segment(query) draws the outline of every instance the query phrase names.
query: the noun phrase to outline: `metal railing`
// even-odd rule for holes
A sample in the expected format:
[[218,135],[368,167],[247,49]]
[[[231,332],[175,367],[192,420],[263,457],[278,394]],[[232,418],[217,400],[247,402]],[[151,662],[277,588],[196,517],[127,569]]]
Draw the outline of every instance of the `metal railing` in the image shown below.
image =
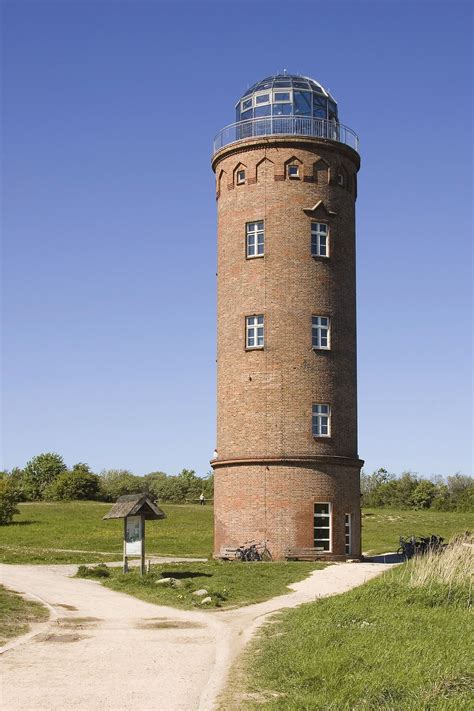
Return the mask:
[[356,133],[348,127],[330,120],[308,117],[287,116],[283,117],[272,116],[245,120],[231,124],[223,128],[214,139],[213,154],[228,145],[246,139],[275,135],[297,135],[323,138],[343,143],[358,151],[359,147],[359,139]]

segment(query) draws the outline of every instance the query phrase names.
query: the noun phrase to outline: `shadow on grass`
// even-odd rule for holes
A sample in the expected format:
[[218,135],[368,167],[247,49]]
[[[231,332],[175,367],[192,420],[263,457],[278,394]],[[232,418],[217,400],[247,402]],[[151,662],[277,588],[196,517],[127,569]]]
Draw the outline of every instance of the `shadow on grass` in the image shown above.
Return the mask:
[[171,577],[177,579],[195,578],[206,577],[213,577],[213,574],[209,573],[201,572],[188,572],[166,571],[162,571],[162,577]]
[[388,564],[400,563],[404,561],[395,553],[387,553],[373,556],[363,556],[363,562]]
[[19,527],[23,526],[27,526],[33,524],[37,524],[41,523],[40,521],[36,520],[23,520],[21,521],[12,521],[9,525],[13,527],[19,526]]

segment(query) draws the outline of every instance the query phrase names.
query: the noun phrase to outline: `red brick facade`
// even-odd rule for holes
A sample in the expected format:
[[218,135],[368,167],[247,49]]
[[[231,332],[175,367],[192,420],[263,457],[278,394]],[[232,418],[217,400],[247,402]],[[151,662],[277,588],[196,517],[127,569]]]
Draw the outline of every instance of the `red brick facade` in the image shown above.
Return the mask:
[[[217,459],[212,463],[215,471],[215,555],[224,546],[238,545],[249,539],[266,540],[274,558],[283,557],[285,548],[313,546],[313,506],[316,501],[332,503],[332,555],[345,555],[344,516],[352,513],[352,556],[360,555],[360,507],[357,432],[355,272],[355,202],[359,155],[346,145],[313,137],[271,137],[241,141],[218,152],[213,159],[218,199],[218,385]],[[245,350],[245,317],[256,313],[265,315],[265,347],[261,350]],[[246,222],[265,221],[265,255],[260,258],[246,258]],[[311,321],[313,315],[331,317],[331,346],[329,350],[312,350]],[[331,405],[331,437],[312,437],[311,416],[313,403],[326,403]],[[311,257],[311,221],[329,225],[329,257]],[[289,164],[298,166],[298,178],[287,177]],[[245,183],[237,184],[237,171],[245,170]]]

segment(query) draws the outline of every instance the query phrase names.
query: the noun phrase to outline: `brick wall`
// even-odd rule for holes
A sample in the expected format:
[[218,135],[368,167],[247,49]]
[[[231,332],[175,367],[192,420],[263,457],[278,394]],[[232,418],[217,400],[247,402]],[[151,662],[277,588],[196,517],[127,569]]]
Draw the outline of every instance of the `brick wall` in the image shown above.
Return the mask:
[[[359,512],[357,428],[355,281],[355,194],[359,156],[347,146],[320,139],[266,137],[265,141],[248,140],[222,150],[214,158],[218,201],[218,349],[217,358],[218,400],[216,490],[216,547],[261,537],[263,516],[279,556],[287,545],[311,544],[313,501],[330,500],[334,505],[334,553],[344,545],[339,513],[354,513],[354,540],[359,540]],[[265,314],[265,349],[257,351],[245,350],[245,316],[253,314]],[[265,257],[246,259],[245,242],[246,222],[265,221]],[[331,316],[331,349],[314,351],[311,342],[311,315]],[[312,402],[331,404],[331,438],[313,438],[311,430]],[[330,258],[311,258],[311,221],[328,223],[330,234]],[[225,462],[274,460],[269,466],[225,466]],[[311,457],[314,463],[277,466],[274,461],[295,460]],[[299,179],[287,178],[288,164],[299,165]],[[344,457],[348,465],[333,467],[330,457]],[[245,184],[237,186],[237,171],[244,169],[246,176]],[[260,494],[263,485],[267,486],[264,501]],[[345,185],[337,184],[341,174]]]

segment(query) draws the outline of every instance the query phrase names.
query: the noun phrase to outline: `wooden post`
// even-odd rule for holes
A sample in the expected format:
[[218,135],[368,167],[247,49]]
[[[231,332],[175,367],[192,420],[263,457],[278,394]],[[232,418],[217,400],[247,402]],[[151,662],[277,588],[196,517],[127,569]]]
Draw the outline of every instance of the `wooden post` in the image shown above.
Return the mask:
[[128,563],[126,553],[126,525],[127,527],[126,521],[126,517],[124,517],[123,522],[124,522],[123,537],[123,573],[129,572],[128,571]]
[[141,527],[142,531],[141,546],[141,560],[140,565],[141,573],[142,577],[145,573],[145,518],[142,514],[141,519]]

